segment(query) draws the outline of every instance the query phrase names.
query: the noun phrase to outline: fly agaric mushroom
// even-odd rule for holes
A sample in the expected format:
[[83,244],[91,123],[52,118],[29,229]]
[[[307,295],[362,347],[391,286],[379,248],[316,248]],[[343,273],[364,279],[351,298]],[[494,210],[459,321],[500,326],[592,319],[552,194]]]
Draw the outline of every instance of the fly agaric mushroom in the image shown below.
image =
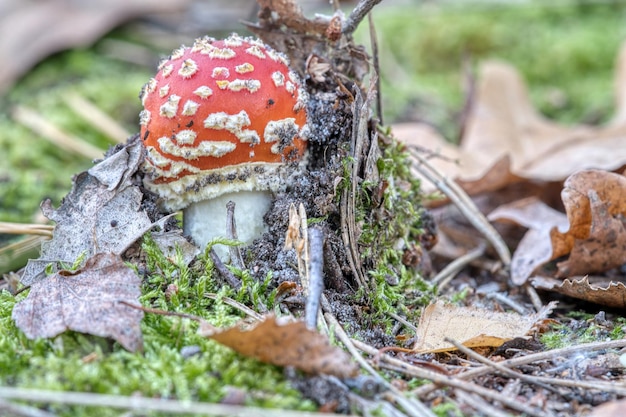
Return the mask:
[[159,65],[157,74],[143,88],[141,98],[144,109],[140,114],[141,137],[147,151],[144,186],[160,196],[166,209],[172,211],[183,209],[183,230],[202,248],[214,237],[226,235],[226,203],[233,200],[237,207],[238,238],[248,244],[265,230],[263,217],[272,202],[272,193],[284,185],[285,166],[301,159],[306,147],[306,93],[301,89],[296,75],[289,69],[287,59],[258,40],[233,35],[222,41],[207,37],[196,40],[192,47],[181,47]]

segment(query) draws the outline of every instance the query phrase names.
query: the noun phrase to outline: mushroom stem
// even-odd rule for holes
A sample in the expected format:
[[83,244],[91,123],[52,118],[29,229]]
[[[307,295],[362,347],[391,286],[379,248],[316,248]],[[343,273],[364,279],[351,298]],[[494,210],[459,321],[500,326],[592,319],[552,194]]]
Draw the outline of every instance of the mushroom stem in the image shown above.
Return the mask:
[[[272,201],[272,193],[268,191],[241,191],[239,192],[227,193],[211,199],[198,202],[190,205],[183,212],[183,229],[185,235],[191,237],[196,244],[201,248],[206,246],[208,242],[218,237],[227,237],[227,203],[232,200],[236,206],[236,219],[238,240],[247,245],[260,236],[267,228],[262,218],[269,209]],[[228,248],[223,245],[215,245],[215,250],[222,260],[227,260],[229,256]]]

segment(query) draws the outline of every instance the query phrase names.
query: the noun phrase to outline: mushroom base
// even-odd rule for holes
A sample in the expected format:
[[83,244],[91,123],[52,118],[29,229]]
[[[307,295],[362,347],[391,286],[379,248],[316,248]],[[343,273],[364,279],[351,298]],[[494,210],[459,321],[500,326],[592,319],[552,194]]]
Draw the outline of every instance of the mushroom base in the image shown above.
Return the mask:
[[[269,209],[272,202],[272,193],[268,191],[238,191],[240,192],[227,193],[211,199],[194,203],[183,210],[183,229],[185,235],[191,237],[198,246],[203,248],[212,240],[218,237],[228,237],[227,228],[227,203],[232,200],[235,204],[235,210],[234,215],[238,239],[247,245],[262,235],[266,228],[263,218],[265,214]],[[228,257],[228,246],[217,244],[214,248],[221,259],[226,261]]]

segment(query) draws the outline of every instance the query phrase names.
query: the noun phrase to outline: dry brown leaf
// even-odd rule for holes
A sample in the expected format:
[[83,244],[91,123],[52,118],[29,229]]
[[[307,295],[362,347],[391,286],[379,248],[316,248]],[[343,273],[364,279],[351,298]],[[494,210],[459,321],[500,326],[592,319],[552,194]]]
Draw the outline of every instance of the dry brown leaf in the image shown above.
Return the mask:
[[107,32],[119,24],[134,17],[150,13],[179,11],[187,4],[189,0],[102,0],[80,1],[48,0],[20,0],[10,2],[0,15],[0,60],[3,64],[0,68],[0,93],[5,90],[20,76],[42,59],[56,52],[74,47],[90,45]]
[[87,260],[83,268],[75,272],[61,271],[46,278],[33,283],[27,298],[17,303],[12,311],[12,318],[28,338],[51,338],[67,330],[71,330],[103,337],[112,337],[130,352],[142,349],[142,335],[140,325],[143,315],[143,311],[123,305],[120,301],[137,304],[140,293],[140,279],[133,270],[125,265],[119,256],[109,253],[100,253]]
[[56,222],[53,239],[42,244],[41,257],[36,260],[30,260],[25,269],[21,282],[25,285],[31,285],[34,281],[45,278],[44,269],[50,264],[56,265],[60,261],[71,264],[83,253],[89,257],[97,253],[111,253],[121,254],[133,243],[154,225],[141,207],[143,195],[139,187],[133,184],[132,178],[142,160],[143,147],[140,140],[136,140],[97,164],[88,171],[79,174],[74,178],[72,191],[65,197],[61,206],[55,211],[48,200],[42,204],[42,210],[45,216]]
[[608,402],[595,407],[592,411],[587,417],[622,417],[626,415],[626,400],[616,400]]
[[574,173],[565,182],[561,197],[567,214],[560,213],[536,198],[526,198],[499,207],[487,216],[491,220],[509,220],[530,229],[520,242],[513,256],[511,267],[511,274],[513,282],[518,285],[523,284],[538,267],[549,261],[568,255],[568,259],[557,264],[558,268],[557,276],[562,277],[605,271],[626,263],[626,229],[624,222],[626,215],[626,177],[613,173],[595,170]]
[[574,277],[564,280],[547,277],[538,276],[531,279],[531,283],[535,288],[560,293],[575,298],[614,308],[626,308],[626,285],[621,282],[609,282],[605,279],[599,282],[591,283],[589,277]]
[[496,347],[511,339],[526,336],[538,322],[545,319],[556,305],[554,301],[535,314],[521,315],[515,313],[496,312],[489,310],[471,307],[460,307],[439,301],[425,308],[420,319],[416,335],[417,342],[413,349],[417,353],[451,351],[457,349],[452,345],[444,340],[448,338],[458,341],[467,347]]
[[577,173],[569,177],[565,182],[562,197],[570,226],[569,230],[563,233],[552,229],[551,236],[553,251],[553,259],[569,253],[569,259],[558,264],[558,276],[582,275],[593,272],[602,272],[626,263],[626,229],[623,222],[626,217],[626,177],[618,174],[603,171],[591,170]]
[[[507,64],[496,62],[485,62],[481,68],[474,104],[470,111],[466,128],[460,147],[453,148],[439,135],[420,124],[394,126],[394,135],[406,143],[441,152],[447,158],[457,160],[457,165],[443,159],[433,159],[432,164],[442,173],[461,182],[465,189],[472,193],[495,190],[508,184],[522,180],[561,181],[573,173],[582,169],[594,169],[615,170],[626,164],[626,108],[626,77],[617,75],[616,95],[618,99],[616,117],[605,126],[596,127],[581,125],[571,127],[561,125],[547,120],[534,109],[530,101],[526,87],[517,71]],[[626,43],[623,43],[617,68],[626,66]]]
[[199,333],[231,348],[243,355],[257,359],[263,362],[281,366],[291,366],[311,374],[327,374],[343,378],[355,376],[359,369],[351,360],[350,356],[339,348],[330,345],[327,337],[315,331],[308,329],[303,321],[295,321],[285,318],[268,315],[260,322],[250,325],[244,322],[227,329],[218,329],[205,322],[201,322]]
[[513,255],[511,265],[511,278],[513,283],[522,286],[538,267],[553,259],[553,250],[549,232],[555,228],[562,230],[567,230],[569,224],[566,215],[551,208],[535,197],[530,197],[500,206],[488,215],[488,219],[492,221],[501,220],[509,220],[529,229],[519,243]]

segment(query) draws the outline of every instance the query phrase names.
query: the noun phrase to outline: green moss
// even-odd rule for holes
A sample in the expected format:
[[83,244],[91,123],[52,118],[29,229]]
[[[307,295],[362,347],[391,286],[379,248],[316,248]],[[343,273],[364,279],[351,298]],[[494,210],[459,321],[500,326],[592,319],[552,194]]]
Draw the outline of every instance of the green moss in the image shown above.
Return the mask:
[[[240,387],[248,393],[245,404],[249,405],[304,410],[314,410],[312,402],[305,400],[285,381],[280,368],[246,358],[217,343],[196,334],[197,324],[187,319],[147,313],[142,322],[144,353],[131,353],[104,339],[68,332],[50,340],[28,340],[15,326],[11,318],[12,308],[25,294],[15,297],[4,291],[0,295],[0,384],[4,385],[57,390],[85,391],[89,392],[216,402],[222,399],[228,386]],[[148,237],[143,245],[146,255],[148,273],[143,284],[141,302],[145,306],[201,316],[217,327],[231,325],[241,318],[240,313],[222,302],[205,297],[205,292],[217,292],[220,296],[235,295],[232,289],[221,285],[211,278],[212,266],[201,260],[191,269],[183,262],[181,251],[169,259],[163,256],[153,242]],[[62,416],[93,416],[94,410],[87,407],[54,406],[50,409]],[[199,353],[190,357],[183,357],[182,348],[197,345]],[[110,410],[98,410],[98,415],[119,415]]]
[[551,326],[549,331],[545,332],[540,336],[540,340],[548,350],[557,349],[579,344],[596,342],[607,340],[615,340],[623,338],[626,333],[624,326],[626,319],[618,318],[612,323],[612,327],[600,326],[589,319],[581,321],[574,320],[562,323],[556,323]]
[[463,417],[464,415],[460,409],[456,404],[449,402],[444,402],[444,403],[437,405],[432,408],[433,413],[438,416],[443,417]]
[[423,231],[423,209],[421,205],[422,198],[419,181],[412,177],[408,155],[402,145],[392,140],[392,144],[381,146],[382,156],[378,161],[379,180],[375,183],[363,183],[357,204],[356,221],[362,227],[359,241],[364,265],[375,285],[376,290],[367,296],[371,301],[373,315],[379,319],[387,317],[389,312],[400,312],[413,318],[422,306],[428,303],[433,295],[433,290],[429,284],[420,277],[418,268],[408,266],[403,263],[403,254],[415,245],[419,245],[419,239]]

